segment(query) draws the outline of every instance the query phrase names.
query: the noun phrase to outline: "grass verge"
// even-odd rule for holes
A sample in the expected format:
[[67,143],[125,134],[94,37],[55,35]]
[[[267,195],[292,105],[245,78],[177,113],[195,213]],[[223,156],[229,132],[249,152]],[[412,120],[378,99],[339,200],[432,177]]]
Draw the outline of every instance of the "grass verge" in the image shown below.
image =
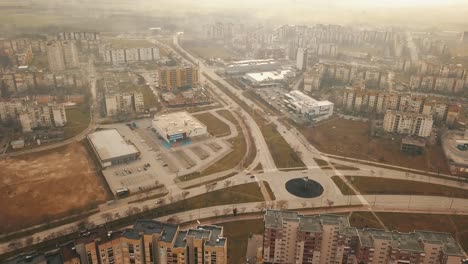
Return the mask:
[[468,190],[442,185],[423,182],[403,180],[370,177],[352,176],[345,176],[359,190],[361,194],[400,195],[412,195],[435,196],[439,196],[459,198],[468,198]]
[[338,176],[332,176],[331,178],[332,180],[339,189],[342,194],[345,195],[355,195],[354,191]]
[[88,111],[82,111],[82,109],[78,108],[67,108],[66,111],[67,123],[64,128],[64,139],[68,139],[73,137],[79,134],[87,128],[90,122],[90,112]]

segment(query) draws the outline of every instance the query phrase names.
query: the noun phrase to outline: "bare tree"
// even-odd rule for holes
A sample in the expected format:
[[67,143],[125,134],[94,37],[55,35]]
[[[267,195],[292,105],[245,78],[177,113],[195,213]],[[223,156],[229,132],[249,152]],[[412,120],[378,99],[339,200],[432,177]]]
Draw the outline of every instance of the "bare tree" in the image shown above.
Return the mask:
[[264,209],[266,207],[266,203],[264,202],[260,202],[262,203],[257,204],[256,208],[260,211]]
[[302,207],[305,208],[307,207],[307,202],[303,201],[305,202],[301,202]]
[[182,194],[183,199],[187,199],[185,198],[191,193],[188,191],[183,191]]
[[143,212],[144,211],[148,211],[149,210],[149,206],[147,205],[146,205],[142,207]]
[[35,239],[31,236],[32,237],[28,237],[25,242],[26,246],[32,245],[32,244],[34,240]]
[[224,183],[224,187],[226,188],[230,186],[232,182],[231,180],[226,180]]
[[223,211],[223,215],[228,215],[231,210],[232,209],[226,208],[224,208]]
[[105,213],[101,215],[101,218],[105,221],[107,221],[111,219],[112,218],[112,214],[110,213]]
[[169,194],[168,199],[170,202],[171,204],[174,200],[174,198],[171,194],[170,196]]
[[239,207],[239,212],[242,213],[243,213],[247,210],[246,209],[245,207],[241,207],[240,209]]
[[179,217],[175,216],[173,216],[167,219],[168,224],[169,223],[176,224],[178,224],[180,221]]

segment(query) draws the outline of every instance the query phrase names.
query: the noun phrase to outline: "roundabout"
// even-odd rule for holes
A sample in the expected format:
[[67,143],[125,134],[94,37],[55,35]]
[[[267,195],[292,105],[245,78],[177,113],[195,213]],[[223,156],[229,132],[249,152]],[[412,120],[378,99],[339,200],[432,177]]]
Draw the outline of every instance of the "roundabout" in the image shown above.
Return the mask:
[[295,178],[290,180],[286,182],[285,186],[287,191],[291,194],[297,197],[304,198],[312,198],[319,197],[324,191],[324,189],[321,184],[313,180],[308,179],[307,177],[302,177],[304,178]]

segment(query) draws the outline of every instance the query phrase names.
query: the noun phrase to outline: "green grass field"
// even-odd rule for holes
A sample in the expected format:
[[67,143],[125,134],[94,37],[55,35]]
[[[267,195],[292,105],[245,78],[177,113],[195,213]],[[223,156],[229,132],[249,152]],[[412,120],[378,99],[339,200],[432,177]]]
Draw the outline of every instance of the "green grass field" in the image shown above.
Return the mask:
[[64,138],[67,139],[71,138],[79,134],[87,128],[89,124],[90,120],[90,112],[88,111],[82,111],[82,109],[78,108],[67,108],[66,111],[67,123],[65,127],[64,128]]
[[422,182],[393,179],[355,176],[356,177],[346,176],[349,181],[363,194],[382,194],[405,195],[415,195],[438,196],[461,198],[468,198],[468,190],[441,185]]

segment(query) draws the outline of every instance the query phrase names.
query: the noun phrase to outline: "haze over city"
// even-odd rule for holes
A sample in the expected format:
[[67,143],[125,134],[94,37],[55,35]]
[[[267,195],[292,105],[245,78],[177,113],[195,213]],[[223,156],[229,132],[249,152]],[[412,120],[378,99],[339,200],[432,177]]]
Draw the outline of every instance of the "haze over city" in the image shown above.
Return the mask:
[[0,264],[293,264],[468,264],[468,37],[467,0],[237,0],[1,0],[0,9]]

